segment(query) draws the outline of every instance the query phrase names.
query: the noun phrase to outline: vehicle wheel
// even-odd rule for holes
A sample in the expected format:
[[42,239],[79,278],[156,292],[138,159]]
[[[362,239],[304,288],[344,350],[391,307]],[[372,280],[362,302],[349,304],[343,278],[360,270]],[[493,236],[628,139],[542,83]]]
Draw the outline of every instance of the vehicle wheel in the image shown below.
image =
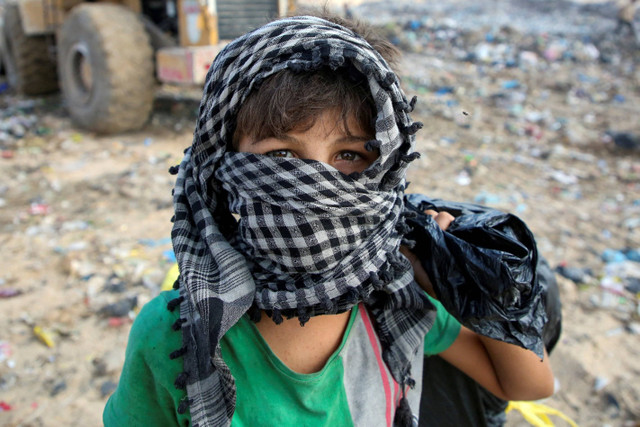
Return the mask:
[[104,3],[84,3],[72,10],[60,29],[58,40],[58,67],[63,94],[72,120],[80,126],[101,133],[114,133],[140,128],[147,120],[152,108],[155,84],[153,54],[148,35],[141,20],[134,12],[121,6]]
[[51,43],[47,36],[29,36],[25,34],[17,4],[5,4],[4,21],[2,34],[3,40],[2,61],[9,86],[21,93],[28,95],[37,95],[57,91],[58,83],[55,60],[49,49]]

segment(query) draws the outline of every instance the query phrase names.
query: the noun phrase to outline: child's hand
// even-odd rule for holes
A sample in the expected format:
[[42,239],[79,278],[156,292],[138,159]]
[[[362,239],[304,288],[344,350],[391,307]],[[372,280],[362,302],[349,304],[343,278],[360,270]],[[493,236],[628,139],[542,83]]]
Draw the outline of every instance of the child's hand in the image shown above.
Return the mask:
[[446,230],[455,219],[455,217],[447,212],[438,212],[434,210],[425,210],[424,213],[429,215],[433,217],[436,222],[442,230]]
[[[418,257],[405,246],[400,246],[400,252],[411,262],[414,272],[414,277],[416,281],[421,287],[424,290],[432,297],[437,298],[430,280],[426,272],[419,261]],[[446,230],[455,219],[452,215],[447,212],[438,212],[434,210],[425,210],[424,213],[433,217],[442,230]]]

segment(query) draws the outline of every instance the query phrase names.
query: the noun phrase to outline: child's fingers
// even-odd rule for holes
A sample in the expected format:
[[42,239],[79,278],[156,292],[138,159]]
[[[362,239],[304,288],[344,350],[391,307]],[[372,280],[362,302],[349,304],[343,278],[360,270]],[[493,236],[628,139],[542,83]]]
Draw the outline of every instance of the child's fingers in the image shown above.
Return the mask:
[[455,219],[452,215],[447,212],[443,211],[444,212],[438,212],[434,210],[425,210],[424,212],[429,215],[433,217],[436,222],[442,230],[446,230]]

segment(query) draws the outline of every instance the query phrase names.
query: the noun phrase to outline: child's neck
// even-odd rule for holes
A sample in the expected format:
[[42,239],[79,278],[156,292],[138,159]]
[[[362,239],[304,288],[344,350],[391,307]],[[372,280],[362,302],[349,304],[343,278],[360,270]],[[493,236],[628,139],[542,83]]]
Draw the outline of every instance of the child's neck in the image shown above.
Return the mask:
[[264,312],[256,327],[273,352],[287,367],[295,372],[307,374],[320,371],[325,365],[330,356],[335,352],[340,345],[350,317],[350,311],[336,315],[313,316],[302,328],[297,318],[285,319],[278,326]]

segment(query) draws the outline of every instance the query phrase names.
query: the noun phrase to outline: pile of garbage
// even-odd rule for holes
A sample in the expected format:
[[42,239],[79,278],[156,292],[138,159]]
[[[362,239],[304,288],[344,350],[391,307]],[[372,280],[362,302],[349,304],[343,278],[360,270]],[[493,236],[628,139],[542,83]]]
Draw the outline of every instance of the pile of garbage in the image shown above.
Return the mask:
[[481,30],[468,30],[459,27],[449,20],[442,21],[428,17],[421,19],[411,19],[405,22],[392,22],[382,26],[386,35],[395,45],[408,52],[428,54],[435,57],[448,58],[495,67],[518,68],[529,71],[548,70],[553,63],[563,62],[580,63],[597,63],[619,67],[628,73],[633,65],[635,46],[633,42],[621,43],[614,34],[608,33],[601,37],[572,37],[558,33],[536,34],[523,34],[508,25]]

